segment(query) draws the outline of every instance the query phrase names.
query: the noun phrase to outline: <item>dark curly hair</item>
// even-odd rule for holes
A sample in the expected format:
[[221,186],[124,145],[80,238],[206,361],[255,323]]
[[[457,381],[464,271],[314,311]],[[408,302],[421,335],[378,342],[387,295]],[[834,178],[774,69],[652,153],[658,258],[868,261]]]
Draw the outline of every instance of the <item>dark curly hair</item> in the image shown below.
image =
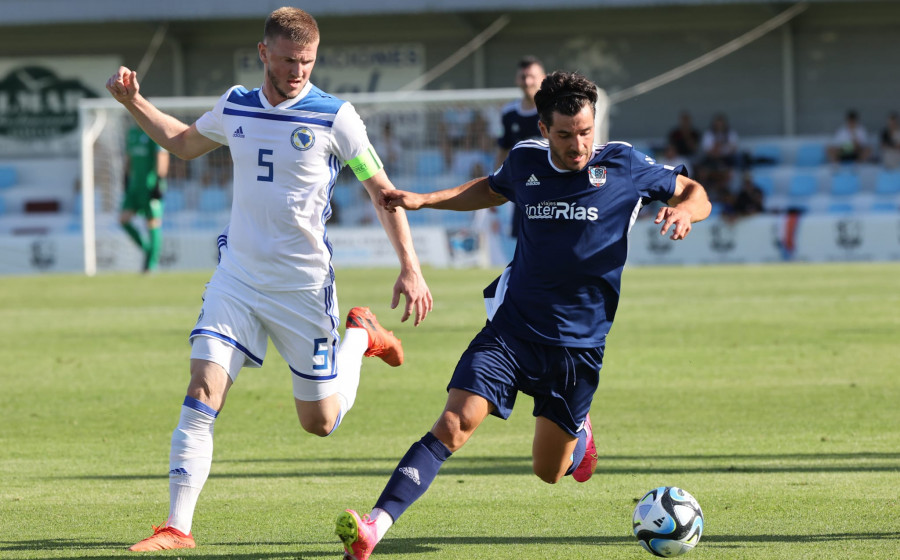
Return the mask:
[[548,127],[553,124],[553,112],[558,112],[563,115],[573,116],[581,111],[585,104],[589,104],[592,110],[595,111],[595,105],[598,99],[597,86],[582,74],[557,71],[546,76],[534,98],[540,120]]

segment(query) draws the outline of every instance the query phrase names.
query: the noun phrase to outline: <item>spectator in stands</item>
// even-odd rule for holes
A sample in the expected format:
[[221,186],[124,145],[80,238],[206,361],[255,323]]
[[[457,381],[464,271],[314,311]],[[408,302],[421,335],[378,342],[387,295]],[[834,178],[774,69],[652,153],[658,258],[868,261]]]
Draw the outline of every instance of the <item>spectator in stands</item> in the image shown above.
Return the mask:
[[394,135],[391,121],[389,119],[384,122],[381,130],[381,134],[373,139],[373,146],[387,169],[395,173],[398,171],[399,160],[402,153],[402,146],[400,140]]
[[191,170],[188,162],[177,157],[175,158],[170,158],[169,170],[167,178],[168,186],[172,188],[183,188],[184,184],[188,182],[191,177]]
[[677,166],[683,164],[689,177],[692,173],[692,165],[690,157],[679,153],[676,144],[669,142],[660,156],[656,158],[657,162],[666,165]]
[[712,201],[727,201],[729,194],[733,171],[739,162],[738,143],[738,134],[730,127],[726,116],[722,113],[718,113],[713,116],[709,128],[704,132],[701,142],[701,158],[698,164],[698,180],[706,186]]
[[[534,95],[538,90],[546,74],[544,67],[540,60],[533,56],[528,55],[519,60],[516,73],[515,84],[523,92],[520,100],[510,102],[503,108],[501,118],[502,134],[498,141],[497,166],[505,160],[509,152],[515,144],[523,140],[534,138],[541,138],[539,126],[539,116],[534,101]],[[518,209],[514,208],[512,214],[511,236],[515,238],[518,234]]]
[[[152,272],[157,269],[162,242],[163,195],[166,189],[166,179],[169,168],[169,153],[154,142],[144,131],[137,127],[132,127],[127,134],[125,156],[126,172],[125,191],[120,216],[120,223],[127,234],[144,253],[143,272]],[[136,213],[145,217],[147,228],[147,239],[145,240],[132,221]]]
[[667,140],[668,145],[672,146],[676,154],[684,161],[693,163],[698,154],[701,143],[701,133],[693,126],[691,114],[687,111],[682,111],[679,116],[678,125],[669,132]]
[[458,148],[453,154],[451,163],[450,172],[457,176],[464,177],[472,176],[474,166],[480,168],[483,174],[491,169],[493,162],[493,139],[489,129],[488,120],[481,111],[473,111],[472,118],[466,126],[465,131]]
[[475,111],[467,107],[451,107],[444,110],[438,125],[438,135],[441,152],[443,156],[445,169],[450,169],[452,166],[454,151],[460,149],[464,144],[468,129],[471,122],[474,117]]
[[229,189],[232,187],[233,165],[229,150],[217,150],[202,161],[202,171],[200,175],[200,183],[203,188],[208,188]]
[[726,205],[724,213],[725,217],[734,219],[751,216],[760,213],[764,212],[764,194],[761,188],[754,182],[752,174],[746,170],[742,175],[741,181],[737,191],[732,195],[730,203]]
[[892,168],[900,167],[900,118],[896,112],[891,112],[888,116],[887,122],[881,133],[880,139],[881,159],[882,163],[885,167]]
[[834,163],[841,163],[864,162],[869,161],[870,155],[870,149],[867,131],[859,121],[858,113],[854,110],[849,110],[846,115],[844,124],[837,130],[831,144],[827,149],[828,160]]

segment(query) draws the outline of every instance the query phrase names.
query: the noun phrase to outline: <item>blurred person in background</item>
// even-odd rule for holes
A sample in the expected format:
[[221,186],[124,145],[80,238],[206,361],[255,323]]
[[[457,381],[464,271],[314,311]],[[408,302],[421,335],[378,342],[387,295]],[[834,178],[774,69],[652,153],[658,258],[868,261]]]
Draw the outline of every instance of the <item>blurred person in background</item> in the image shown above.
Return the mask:
[[[131,127],[127,133],[125,155],[125,190],[119,221],[125,231],[144,254],[143,271],[148,274],[157,270],[162,243],[163,198],[167,187],[167,177],[169,170],[169,153],[163,149],[138,127]],[[144,239],[141,233],[133,223],[133,219],[136,214],[140,214],[146,219],[147,239]]]
[[827,148],[828,159],[833,163],[849,163],[869,161],[871,153],[869,142],[868,133],[865,128],[859,121],[859,116],[856,110],[850,110],[846,113],[844,123],[835,133],[831,143]]
[[761,213],[765,211],[764,196],[764,192],[755,182],[752,175],[748,170],[742,174],[740,183],[736,192],[731,195],[730,199],[726,205],[723,213],[726,218],[740,218],[747,217]]
[[711,199],[715,202],[722,202],[728,199],[734,169],[739,164],[738,135],[730,126],[725,113],[717,113],[713,117],[708,128],[704,131],[701,141],[701,152],[700,159],[697,165],[697,179],[706,186]]
[[679,113],[678,124],[670,130],[667,139],[667,145],[672,146],[675,155],[687,164],[693,164],[699,153],[701,144],[701,134],[693,125],[691,114],[686,110]]
[[[522,92],[522,99],[511,102],[504,106],[501,113],[502,134],[498,140],[497,167],[503,162],[514,145],[520,141],[530,139],[540,138],[539,117],[534,101],[534,97],[546,75],[544,67],[540,60],[534,56],[528,55],[519,60],[516,71],[515,84]],[[512,214],[510,234],[514,239],[518,236],[518,210],[514,208]]]
[[887,122],[881,132],[880,141],[881,159],[883,167],[890,168],[895,168],[900,167],[900,116],[895,112],[891,112],[888,116]]

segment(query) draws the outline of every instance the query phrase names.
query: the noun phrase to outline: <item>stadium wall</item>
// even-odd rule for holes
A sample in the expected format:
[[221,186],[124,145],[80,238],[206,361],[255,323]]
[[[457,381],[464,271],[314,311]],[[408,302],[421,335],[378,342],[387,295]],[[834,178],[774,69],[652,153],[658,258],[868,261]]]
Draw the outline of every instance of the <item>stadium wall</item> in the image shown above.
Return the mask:
[[[635,266],[679,266],[713,264],[744,264],[794,262],[900,261],[900,216],[885,214],[837,215],[763,215],[736,221],[714,218],[696,225],[688,238],[680,242],[673,242],[659,235],[659,226],[648,219],[638,220],[630,235],[629,264]],[[84,270],[81,236],[75,233],[51,235],[0,236],[0,274],[78,273]],[[438,268],[485,266],[487,246],[470,231],[430,227],[413,227],[413,233],[418,255],[424,265]],[[396,258],[381,228],[336,228],[329,228],[329,237],[334,247],[334,262],[339,268],[396,266]],[[217,262],[216,237],[220,230],[196,231],[169,232],[164,239],[160,267],[162,271],[213,270]],[[141,267],[141,254],[122,232],[107,229],[98,234],[98,272],[137,272]]]

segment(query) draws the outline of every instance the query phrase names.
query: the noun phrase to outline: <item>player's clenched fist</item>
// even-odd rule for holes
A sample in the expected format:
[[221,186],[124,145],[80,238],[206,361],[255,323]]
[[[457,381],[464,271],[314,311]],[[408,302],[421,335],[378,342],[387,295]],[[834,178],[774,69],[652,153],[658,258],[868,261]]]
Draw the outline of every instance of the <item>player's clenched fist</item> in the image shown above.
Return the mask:
[[110,77],[106,84],[106,88],[117,101],[124,102],[134,98],[139,90],[139,86],[137,79],[136,72],[131,70],[127,67],[121,66],[115,74]]
[[386,190],[381,192],[381,198],[380,202],[381,206],[391,213],[395,212],[398,207],[410,210],[416,210],[420,208],[422,204],[420,198],[417,194],[399,190]]

